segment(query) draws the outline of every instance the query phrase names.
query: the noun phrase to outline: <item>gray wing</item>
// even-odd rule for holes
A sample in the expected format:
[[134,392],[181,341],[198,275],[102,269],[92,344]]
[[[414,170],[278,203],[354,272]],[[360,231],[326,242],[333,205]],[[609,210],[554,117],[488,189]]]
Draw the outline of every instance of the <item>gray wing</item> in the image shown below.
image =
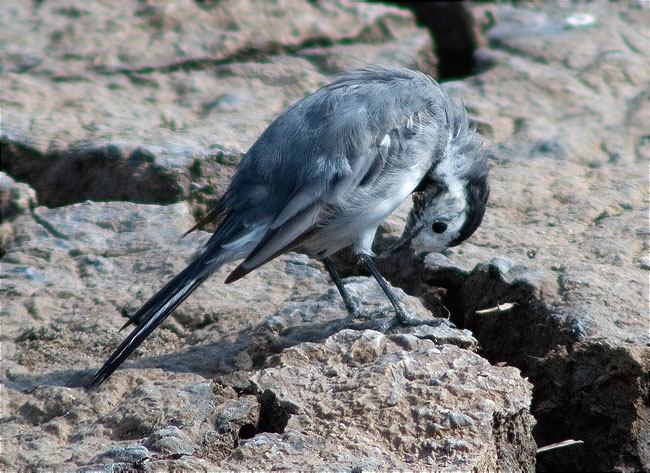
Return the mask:
[[323,223],[350,190],[381,172],[386,157],[385,136],[392,130],[409,122],[415,114],[428,116],[430,121],[445,117],[445,97],[433,80],[423,74],[401,69],[374,68],[350,73],[294,105],[276,119],[265,131],[243,159],[222,202],[229,211],[233,222],[241,226],[263,225],[267,227],[265,235],[254,249],[225,281],[232,282],[273,258],[297,246]]

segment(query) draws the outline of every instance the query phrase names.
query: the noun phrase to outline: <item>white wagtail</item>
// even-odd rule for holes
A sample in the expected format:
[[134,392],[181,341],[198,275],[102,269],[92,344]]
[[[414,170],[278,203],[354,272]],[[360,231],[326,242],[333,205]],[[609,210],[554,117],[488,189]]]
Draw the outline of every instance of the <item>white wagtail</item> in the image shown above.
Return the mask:
[[358,315],[357,307],[338,276],[330,256],[341,249],[350,246],[377,281],[395,309],[397,322],[409,324],[415,321],[388,286],[373,261],[371,247],[378,226],[414,191],[426,193],[427,206],[416,204],[409,217],[409,224],[398,245],[412,244],[428,251],[439,251],[458,244],[469,237],[481,223],[489,191],[487,180],[488,170],[480,138],[469,126],[464,109],[447,96],[430,76],[407,69],[375,67],[344,73],[333,82],[294,104],[273,121],[244,156],[227,190],[209,213],[187,233],[212,221],[219,225],[206,243],[200,255],[145,303],[124,326],[136,324],[134,329],[90,380],[89,387],[97,386],[107,379],[171,312],[217,269],[225,263],[244,259],[224,281],[231,283],[283,253],[298,249],[322,261],[337,287],[351,316]]

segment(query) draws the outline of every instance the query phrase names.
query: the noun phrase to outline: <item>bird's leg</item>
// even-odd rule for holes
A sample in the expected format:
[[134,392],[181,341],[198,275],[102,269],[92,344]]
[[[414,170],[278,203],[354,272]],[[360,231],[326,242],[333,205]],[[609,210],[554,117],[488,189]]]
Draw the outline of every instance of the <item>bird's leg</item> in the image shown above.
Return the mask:
[[[322,260],[324,265],[337,288],[343,300],[349,316],[343,320],[339,321],[338,329],[341,330],[345,328],[360,330],[370,329],[382,332],[390,328],[394,324],[394,320],[384,319],[373,319],[374,313],[369,313],[363,310],[358,303],[354,301],[352,297],[345,287],[332,260],[328,257]],[[357,323],[353,323],[354,318],[362,318],[367,320],[365,322]]]
[[358,255],[360,259],[368,269],[376,280],[394,308],[397,316],[397,321],[403,324],[409,325],[437,324],[438,321],[429,321],[419,320],[410,314],[386,282],[370,255],[363,253],[359,253]]
[[349,314],[352,318],[359,316],[362,312],[358,304],[353,301],[349,293],[345,287],[332,260],[328,256],[322,260],[325,267],[338,290],[343,300],[345,306]]
[[[345,287],[332,260],[328,257],[322,260],[324,265],[337,288],[343,300],[345,306],[349,314],[348,318],[341,322],[346,328],[361,329],[372,329],[382,331],[389,328],[397,323],[401,323],[405,325],[437,325],[440,320],[419,320],[411,315],[388,285],[371,257],[363,252],[357,255],[377,281],[391,303],[395,310],[397,317],[391,320],[387,319],[373,319],[373,313],[365,313],[353,299]],[[369,319],[369,321],[357,324],[349,325],[353,319],[358,317]]]

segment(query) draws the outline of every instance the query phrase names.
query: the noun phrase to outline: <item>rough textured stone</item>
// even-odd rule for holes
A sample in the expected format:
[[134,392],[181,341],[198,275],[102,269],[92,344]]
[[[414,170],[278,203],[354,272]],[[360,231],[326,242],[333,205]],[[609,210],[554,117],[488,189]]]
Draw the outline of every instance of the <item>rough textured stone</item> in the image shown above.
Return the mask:
[[[510,471],[532,471],[536,446],[525,433],[533,421],[526,411],[529,388],[513,368],[495,368],[475,354],[450,345],[436,346],[433,342],[406,335],[386,336],[373,330],[360,332],[347,330],[330,337],[322,343],[306,343],[295,346],[270,359],[266,368],[250,376],[251,389],[261,399],[260,424],[266,432],[243,442],[220,465],[228,470],[248,470],[260,467],[336,471],[352,469],[373,470],[434,469],[444,471],[493,471],[506,469]],[[507,440],[503,432],[510,430],[517,441]]]
[[137,447],[126,447],[110,449],[94,458],[91,462],[96,463],[105,460],[109,460],[114,463],[123,463],[130,464],[142,462],[150,457],[150,452],[144,446],[139,446]]
[[0,172],[0,213],[3,221],[14,219],[15,217],[29,212],[37,203],[35,191],[26,184],[17,182],[4,172]]
[[[394,284],[423,299],[425,306],[444,304],[456,324],[473,330],[486,357],[495,362],[506,361],[520,367],[536,386],[532,411],[537,414],[536,438],[540,446],[570,438],[585,440],[585,445],[544,453],[537,468],[545,470],[649,469],[650,461],[647,447],[650,351],[649,291],[647,261],[649,248],[648,169],[650,154],[647,143],[650,120],[648,25],[650,10],[633,5],[593,5],[475,6],[471,8],[483,30],[485,46],[479,53],[487,70],[466,80],[446,84],[446,89],[462,99],[486,140],[491,159],[491,196],[482,226],[468,242],[441,255],[397,254],[381,263]],[[379,252],[401,233],[400,218],[396,215],[378,243]],[[479,313],[475,311],[514,301],[517,306],[505,312]]]
[[[311,445],[316,439],[305,426],[304,432],[294,425],[286,436],[276,425],[283,412],[269,392],[280,392],[270,383],[259,389],[250,387],[268,372],[267,357],[280,357],[294,346],[303,347],[290,353],[339,353],[330,361],[341,369],[351,360],[341,355],[359,349],[360,356],[380,341],[386,348],[381,364],[365,366],[368,377],[377,368],[386,373],[369,384],[386,395],[399,393],[394,411],[401,411],[412,395],[423,405],[449,395],[449,410],[437,412],[442,431],[449,422],[462,440],[447,443],[426,430],[426,418],[411,426],[433,442],[430,447],[418,447],[425,439],[402,441],[403,463],[418,460],[410,450],[429,449],[430,462],[473,465],[516,465],[523,470],[532,469],[532,419],[526,409],[531,387],[512,369],[495,368],[463,347],[476,348],[476,342],[467,330],[457,330],[445,319],[431,327],[394,327],[389,339],[373,331],[347,331],[338,339],[346,314],[342,302],[317,262],[297,253],[283,256],[227,287],[220,283],[233,265],[219,271],[187,300],[97,392],[88,393],[80,386],[124,336],[116,331],[124,321],[123,312],[138,306],[178,270],[208,236],[204,231],[177,239],[193,221],[185,204],[162,206],[115,202],[85,203],[53,209],[39,207],[15,220],[16,238],[1,261],[2,387],[3,451],[0,460],[6,467],[32,466],[62,472],[77,464],[83,471],[138,468],[151,470],[232,468],[240,454],[249,468],[254,466],[251,447],[268,441],[291,456],[302,440]],[[357,277],[345,281],[362,308],[380,317],[394,316],[383,294],[369,278]],[[394,380],[387,376],[397,366],[416,375],[428,393],[411,393],[406,371]],[[376,417],[375,424],[396,439],[400,437],[398,417]],[[422,319],[432,316],[418,300],[397,290],[407,307]],[[297,398],[316,400],[319,393],[303,382],[292,390]],[[335,383],[334,372],[314,361],[303,365]],[[341,457],[341,465],[353,462],[355,449]],[[317,453],[304,464],[325,465]],[[494,388],[490,403],[477,391]],[[212,387],[209,379],[217,373],[225,380]],[[389,459],[392,446],[383,445],[381,458]],[[511,432],[521,443],[507,441],[504,432]],[[327,455],[338,455],[336,443],[331,443]],[[353,350],[348,346],[356,335],[362,337]],[[256,468],[266,467],[263,454],[257,459]],[[459,387],[475,383],[468,396]],[[364,415],[357,404],[355,414],[361,423]],[[504,421],[492,427],[493,413]],[[356,364],[345,367],[351,377]],[[452,412],[453,403],[467,402]],[[287,461],[298,462],[304,453]],[[485,410],[471,412],[477,405]]]
[[333,75],[354,67],[379,63],[400,65],[435,72],[431,40],[425,30],[417,27],[410,12],[378,4],[293,1],[289,2],[235,2],[203,4],[199,2],[147,4],[123,2],[112,5],[95,2],[37,3],[2,2],[2,41],[3,114],[0,130],[3,169],[36,188],[41,202],[51,206],[86,200],[125,200],[148,203],[192,202],[199,214],[221,192],[237,161],[274,117],[295,101],[332,79]]
[[[141,305],[163,282],[182,269],[208,235],[202,232],[178,239],[193,221],[186,205],[153,206],[124,203],[85,203],[57,209],[36,208],[31,216],[21,217],[14,221],[17,238],[2,260],[2,298],[3,336],[6,341],[3,361],[11,376],[26,376],[37,384],[35,373],[46,368],[50,372],[73,365],[78,369],[94,366],[112,350],[123,336],[116,331],[124,321],[124,314]],[[256,325],[267,315],[273,314],[293,292],[326,294],[329,286],[317,263],[295,254],[265,266],[264,270],[225,289],[221,282],[233,265],[219,271],[176,311],[168,323],[148,340],[148,353],[173,352],[186,343],[190,346],[222,339],[221,356],[214,356],[214,367],[206,367],[204,361],[193,360],[194,354],[188,355],[185,361],[203,374],[218,373],[220,362],[230,369],[229,361],[222,361],[230,346],[235,354],[243,349],[242,342],[237,340],[237,334]],[[69,338],[60,336],[61,332],[71,330]],[[14,355],[16,348],[21,352],[19,361]],[[264,291],[260,290],[260,285],[271,285]],[[211,357],[216,353],[204,353],[202,357]],[[257,317],[244,317],[252,311]]]
[[18,216],[29,213],[31,209],[37,205],[37,200],[35,191],[26,184],[17,182],[4,172],[0,172],[0,255],[4,253],[6,247],[10,245],[13,240],[14,236],[13,226],[11,222]]
[[[463,100],[487,142],[491,158],[492,196],[483,225],[470,241],[442,255],[397,254],[383,261],[383,271],[408,293],[419,297],[426,308],[472,330],[485,357],[519,366],[534,384],[533,411],[538,420],[536,436],[540,446],[572,437],[586,444],[539,455],[538,470],[616,469],[648,471],[648,288],[649,250],[647,165],[650,154],[648,8],[642,3],[621,4],[542,4],[438,6],[475,17],[477,75],[444,85]],[[316,262],[291,254],[223,291],[217,275],[186,302],[101,392],[89,397],[74,386],[119,343],[123,309],[132,310],[184,264],[205,235],[200,233],[169,247],[193,221],[186,207],[81,205],[61,211],[35,209],[30,190],[15,199],[21,209],[8,226],[3,213],[1,280],[3,465],[68,471],[73,464],[85,471],[130,469],[137,465],[95,458],[104,451],[145,446],[152,456],[136,467],[148,470],[212,470],[235,450],[305,452],[305,433],[257,432],[263,398],[247,393],[246,374],[211,393],[205,377],[238,369],[257,370],[269,354],[313,338],[313,326],[328,327],[317,343],[336,331],[335,316],[344,312]],[[379,61],[434,71],[430,41],[408,12],[380,5],[297,2],[275,4],[212,2],[110,5],[97,3],[1,2],[3,95],[0,140],[3,171],[35,188],[42,204],[57,205],[90,199],[119,199],[160,204],[188,200],[196,217],[222,191],[242,152],[279,111],[341,70]],[[502,423],[496,415],[492,437],[509,439],[502,456],[510,465],[530,465],[526,449],[511,448],[528,428],[525,415]],[[474,348],[474,338],[443,323],[420,336]],[[401,233],[408,203],[380,230],[379,251]],[[519,304],[507,311],[475,312],[508,302]],[[377,289],[363,280],[348,280],[367,294]],[[170,458],[161,451],[187,452],[197,446],[193,454]],[[171,425],[181,433],[156,438]],[[452,30],[472,37],[468,24]],[[348,264],[348,274],[360,274],[355,264]],[[443,45],[465,46],[448,37]]]
[[[289,299],[283,308],[262,322],[253,332],[253,360],[262,359],[273,353],[302,341],[320,341],[350,325],[341,319],[340,296],[335,287],[330,287],[329,291],[324,295],[315,299],[313,294],[301,295],[297,294]],[[451,343],[463,348],[477,349],[476,341],[468,330],[459,330],[446,319],[437,319],[434,325],[426,325],[411,327],[397,326],[390,329],[391,333],[405,333],[440,343]],[[376,319],[393,317],[394,313],[392,307],[387,305],[382,291],[373,279],[364,277],[353,277],[344,280],[346,287],[353,298]],[[416,314],[426,314],[427,311],[418,299],[407,297],[403,290],[396,288],[395,292],[405,303],[406,308]],[[375,321],[356,321],[359,330],[364,326],[373,326]],[[443,308],[439,306],[435,311],[441,313]],[[431,316],[424,316],[424,320],[431,320]]]
[[191,455],[199,448],[195,443],[188,440],[182,432],[177,427],[173,426],[169,428],[156,431],[145,441],[145,445],[148,445],[151,450],[156,451],[162,454],[178,456]]

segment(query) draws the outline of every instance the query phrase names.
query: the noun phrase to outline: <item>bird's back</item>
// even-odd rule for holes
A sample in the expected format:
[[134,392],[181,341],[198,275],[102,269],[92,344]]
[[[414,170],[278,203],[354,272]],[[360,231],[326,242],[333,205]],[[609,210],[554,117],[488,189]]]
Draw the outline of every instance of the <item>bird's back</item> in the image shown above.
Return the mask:
[[280,224],[318,199],[326,206],[342,198],[335,193],[343,192],[345,197],[349,197],[350,188],[362,180],[371,167],[381,141],[386,134],[405,125],[408,119],[420,113],[420,118],[427,124],[431,150],[444,148],[448,133],[440,128],[445,122],[447,99],[433,80],[425,74],[404,69],[377,67],[350,72],[293,105],[273,121],[248,151],[222,200],[224,207],[230,209],[233,216],[231,224],[241,227]]

